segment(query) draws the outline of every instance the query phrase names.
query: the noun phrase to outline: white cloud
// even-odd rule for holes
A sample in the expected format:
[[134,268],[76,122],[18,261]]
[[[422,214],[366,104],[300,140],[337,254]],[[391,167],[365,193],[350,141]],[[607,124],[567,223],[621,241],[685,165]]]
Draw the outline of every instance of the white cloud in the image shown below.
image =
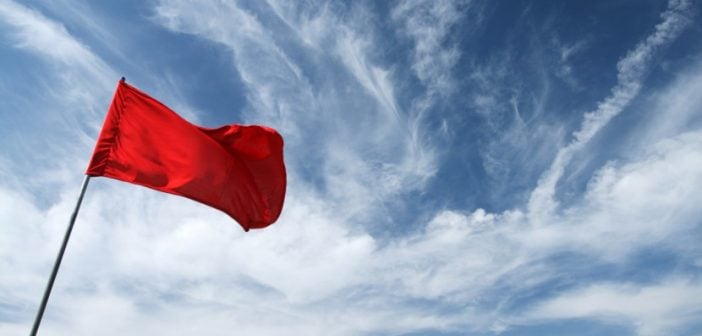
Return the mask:
[[[521,208],[498,213],[457,209],[429,209],[427,224],[398,237],[382,239],[369,233],[377,223],[386,224],[384,199],[401,199],[432,174],[436,164],[432,146],[413,132],[414,114],[398,108],[393,68],[376,65],[369,53],[378,48],[372,34],[336,17],[330,9],[299,14],[280,4],[271,7],[300,38],[299,51],[317,59],[316,66],[334,74],[330,79],[317,74],[275,39],[277,28],[264,24],[256,13],[223,3],[199,5],[196,11],[186,2],[161,2],[153,19],[169,29],[220,43],[232,52],[235,65],[247,86],[248,120],[271,123],[286,133],[291,186],[280,223],[264,230],[243,234],[228,217],[191,201],[101,179],[92,182],[41,330],[58,334],[227,334],[231,332],[262,335],[297,334],[323,335],[393,334],[428,329],[461,332],[505,331],[513,325],[539,323],[546,319],[579,318],[609,319],[623,317],[643,334],[676,330],[699,318],[699,283],[678,278],[651,285],[611,283],[579,286],[548,298],[517,319],[509,316],[510,304],[574,268],[589,266],[554,264],[549,259],[569,252],[591,262],[627,266],[633,253],[651,247],[699,254],[699,247],[680,244],[683,238],[699,231],[702,178],[702,132],[682,122],[699,111],[698,89],[681,89],[683,82],[700,82],[701,72],[678,79],[667,93],[656,97],[651,113],[679,117],[676,121],[640,133],[640,144],[627,159],[605,165],[592,178],[582,201],[547,217],[536,226]],[[0,322],[0,333],[25,334],[78,188],[65,188],[55,200],[40,208],[26,188],[3,181],[0,187],[0,266],[13,272],[0,272],[0,301],[19,313],[16,319]],[[436,69],[428,67],[429,50],[439,47],[417,32],[416,75],[430,83],[441,82],[453,63],[441,61]],[[55,63],[83,69],[83,61],[64,61],[64,55],[85,56],[89,50],[75,40],[56,56],[46,52]],[[4,6],[41,26],[60,27],[37,12],[6,1]],[[449,15],[436,31],[421,25],[440,38],[458,20]],[[306,181],[307,168],[322,176],[322,181]],[[660,33],[662,37],[641,44],[659,45],[673,36]],[[604,127],[602,121],[585,123],[582,129]],[[444,2],[427,8],[442,14]],[[79,161],[83,153],[66,157],[65,161]],[[637,68],[635,63],[619,67],[622,72]],[[672,25],[660,25],[657,31],[673,31]],[[333,29],[317,22],[335,22]],[[14,30],[24,32],[22,24],[14,24]],[[688,316],[675,315],[674,311],[688,311]],[[662,301],[660,306],[648,305],[651,300]],[[32,52],[45,52],[39,44]]]
[[639,335],[645,336],[649,335],[676,334],[687,324],[697,322],[702,315],[702,286],[699,282],[683,279],[671,279],[660,283],[648,285],[609,283],[594,285],[566,292],[535,307],[527,313],[528,319],[596,319],[608,324],[621,324],[634,327]]
[[558,50],[559,56],[559,62],[557,70],[555,72],[556,76],[561,79],[573,89],[581,90],[582,88],[576,76],[573,72],[573,66],[571,58],[575,55],[584,52],[589,46],[591,44],[589,40],[580,40],[570,44],[563,44],[557,39],[555,37],[553,43]]
[[460,56],[459,50],[447,40],[453,27],[462,19],[469,1],[449,1],[407,1],[399,3],[392,11],[393,20],[398,21],[401,26],[399,30],[413,39],[415,43],[412,67],[417,77],[428,87],[429,95],[438,94],[445,96],[451,93],[455,86],[453,77],[451,73]]
[[2,0],[0,4],[0,19],[12,28],[12,34],[15,38],[17,47],[30,51],[39,55],[48,57],[66,65],[79,67],[97,79],[105,79],[104,75],[109,72],[107,66],[84,45],[71,36],[63,25],[48,19],[39,12],[8,0]]
[[570,161],[575,153],[581,150],[584,145],[614,117],[623,111],[638,94],[650,66],[650,62],[660,48],[668,44],[676,38],[690,22],[690,3],[686,1],[671,0],[667,9],[661,16],[662,22],[655,26],[655,31],[639,44],[622,59],[617,63],[618,77],[618,84],[611,90],[612,94],[599,104],[596,110],[585,114],[581,128],[573,134],[574,138],[569,144],[558,152],[549,170],[543,174],[536,189],[532,192],[529,204],[529,212],[536,222],[556,209],[557,203],[553,198],[557,183],[560,179],[566,166]]
[[[425,87],[424,91],[413,100],[409,108],[408,119],[410,133],[413,143],[421,145],[422,142],[431,141],[432,137],[425,132],[422,126],[431,108],[436,104],[439,99],[448,99],[455,91],[457,87],[456,80],[453,75],[454,68],[460,58],[461,54],[454,42],[449,39],[454,28],[464,17],[471,1],[448,1],[408,1],[397,3],[391,10],[390,14],[397,35],[410,38],[414,45],[410,64],[414,74]],[[419,166],[428,172],[436,169],[427,162],[433,160],[432,153],[421,150],[421,146],[412,146],[413,151],[426,163]],[[443,125],[444,133],[448,133],[450,125],[444,121]]]
[[394,96],[392,84],[389,81],[389,71],[383,69],[377,66],[373,66],[365,56],[365,50],[369,49],[369,43],[353,33],[349,31],[340,38],[337,48],[339,56],[349,70],[363,87],[374,97],[383,108],[382,110],[389,115],[388,122],[394,123],[400,121],[396,119],[401,118]]
[[[698,129],[702,122],[702,118],[699,112],[702,107],[702,95],[695,94],[702,91],[702,76],[698,75],[702,72],[702,64],[698,62],[695,66],[693,66],[679,74],[673,83],[664,90],[659,91],[649,100],[653,106],[648,107],[649,112],[644,120],[644,124],[638,132],[638,136],[649,141],[652,139],[671,137],[683,130]],[[665,113],[658,112],[665,111]]]
[[[480,209],[469,215],[453,211],[440,212],[427,225],[425,230],[379,250],[376,268],[379,276],[372,282],[397,296],[436,300],[445,304],[456,302],[479,302],[487,296],[491,302],[505,303],[536,290],[545,283],[558,280],[565,273],[581,269],[587,265],[565,265],[548,262],[549,258],[565,254],[578,255],[591,264],[629,265],[636,252],[652,247],[692,255],[699,254],[699,250],[688,245],[686,236],[699,232],[702,213],[698,206],[702,200],[697,192],[702,185],[702,174],[698,168],[702,162],[702,132],[694,132],[663,140],[656,144],[644,155],[629,163],[604,167],[593,179],[582,203],[567,209],[538,226],[532,226],[524,213],[515,210],[493,215]],[[578,301],[570,303],[570,296],[553,298],[558,304],[545,303],[548,312],[558,311],[561,304],[571,303],[571,309],[562,311],[564,315],[549,315],[540,310],[515,321],[497,305],[496,311],[471,311],[475,319],[471,321],[461,319],[448,324],[505,330],[514,325],[541,323],[544,317],[559,318],[590,317],[607,320],[620,320],[621,315],[631,318],[621,322],[640,328],[642,334],[659,334],[649,330],[666,331],[675,330],[700,317],[698,312],[683,319],[675,315],[676,309],[682,307],[696,307],[698,300],[684,300],[659,309],[666,314],[644,323],[648,317],[656,314],[657,310],[636,315],[636,309],[627,309],[626,297],[611,296],[615,303],[622,299],[622,304],[606,305],[609,291],[597,296],[602,309],[596,313],[579,315]],[[700,286],[677,286],[675,291],[678,298],[696,297]],[[629,284],[631,290],[645,292],[649,290],[645,285]]]
[[[6,134],[16,139],[7,152],[15,157],[12,161],[4,162],[0,171],[8,181],[22,180],[20,187],[39,193],[43,185],[50,184],[61,188],[68,181],[78,183],[80,176],[70,177],[69,171],[80,171],[88,158],[77,160],[72,159],[89,151],[108,102],[114,84],[118,78],[113,70],[84,44],[70,34],[62,24],[48,18],[38,11],[10,1],[2,0],[0,4],[0,25],[7,28],[4,32],[15,48],[38,57],[48,68],[38,76],[28,71],[25,80],[31,84],[26,92],[18,90],[15,78],[3,78],[0,82],[0,87],[10,91],[5,102],[21,102],[21,112],[11,109],[0,115],[0,120],[8,125],[24,125],[38,131],[41,137],[27,137],[24,129],[11,127],[6,130]],[[37,174],[36,164],[30,161],[41,157],[52,174]],[[69,142],[72,146],[62,146]]]
[[[71,106],[80,106],[80,112],[76,108],[70,113],[64,113],[59,120],[74,129],[82,129],[87,123],[78,116],[88,118],[88,123],[94,120],[100,119],[103,114],[104,102],[108,97],[104,94],[110,91],[118,77],[114,71],[85,45],[70,34],[63,25],[46,17],[40,12],[8,0],[1,0],[0,5],[0,23],[8,27],[7,34],[11,36],[15,47],[32,53],[45,59],[56,70],[44,74],[38,80],[45,96],[32,99],[35,102],[48,96],[55,101],[63,103],[62,110],[69,110]],[[86,144],[90,142],[87,138],[83,138]]]

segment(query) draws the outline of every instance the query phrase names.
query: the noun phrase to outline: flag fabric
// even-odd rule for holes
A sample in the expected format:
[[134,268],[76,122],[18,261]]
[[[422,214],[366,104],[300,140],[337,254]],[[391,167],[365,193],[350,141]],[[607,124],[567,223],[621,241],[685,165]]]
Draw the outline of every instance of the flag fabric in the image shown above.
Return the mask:
[[186,197],[223,211],[234,219],[247,231],[252,228],[263,228],[276,221],[282,209],[286,188],[286,173],[283,158],[283,137],[272,128],[254,125],[247,126],[234,124],[215,128],[204,128],[191,124],[166,106],[122,80],[119,83],[86,173],[91,176],[103,176]]

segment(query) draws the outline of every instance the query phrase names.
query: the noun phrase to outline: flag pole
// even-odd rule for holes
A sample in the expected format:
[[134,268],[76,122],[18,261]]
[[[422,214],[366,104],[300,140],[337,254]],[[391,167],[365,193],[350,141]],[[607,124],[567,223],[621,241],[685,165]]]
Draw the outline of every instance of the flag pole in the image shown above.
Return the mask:
[[69,239],[78,213],[91,175],[85,175],[82,185],[80,194],[73,212],[61,246],[53,267],[53,269],[44,292],[44,294],[33,325],[30,336],[36,336],[40,324],[54,283],[60,265]]

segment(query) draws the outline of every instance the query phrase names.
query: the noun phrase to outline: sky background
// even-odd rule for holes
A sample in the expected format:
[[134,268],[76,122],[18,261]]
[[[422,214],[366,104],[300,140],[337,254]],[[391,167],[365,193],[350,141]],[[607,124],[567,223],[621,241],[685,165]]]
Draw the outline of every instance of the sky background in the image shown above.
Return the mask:
[[693,0],[511,1],[178,1],[0,1],[0,335],[28,334],[113,91],[121,76],[198,125],[212,127],[229,123],[264,124],[277,128],[284,137],[289,189],[282,215],[274,226],[246,233],[224,213],[186,199],[103,178],[92,179],[39,332],[48,335],[702,335],[702,44],[701,3]]

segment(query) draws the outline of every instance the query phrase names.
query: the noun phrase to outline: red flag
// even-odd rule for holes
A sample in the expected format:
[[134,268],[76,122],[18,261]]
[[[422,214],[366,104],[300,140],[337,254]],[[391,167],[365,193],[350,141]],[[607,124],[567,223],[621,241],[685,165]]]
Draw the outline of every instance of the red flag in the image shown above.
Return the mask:
[[232,217],[247,231],[251,228],[262,228],[271,224],[278,218],[282,208],[286,189],[286,175],[283,157],[283,139],[274,129],[263,126],[246,126],[233,124],[212,129],[193,125],[161,103],[121,80],[118,86],[86,173],[91,176],[103,176],[148,187],[157,190],[186,197],[218,209]]

